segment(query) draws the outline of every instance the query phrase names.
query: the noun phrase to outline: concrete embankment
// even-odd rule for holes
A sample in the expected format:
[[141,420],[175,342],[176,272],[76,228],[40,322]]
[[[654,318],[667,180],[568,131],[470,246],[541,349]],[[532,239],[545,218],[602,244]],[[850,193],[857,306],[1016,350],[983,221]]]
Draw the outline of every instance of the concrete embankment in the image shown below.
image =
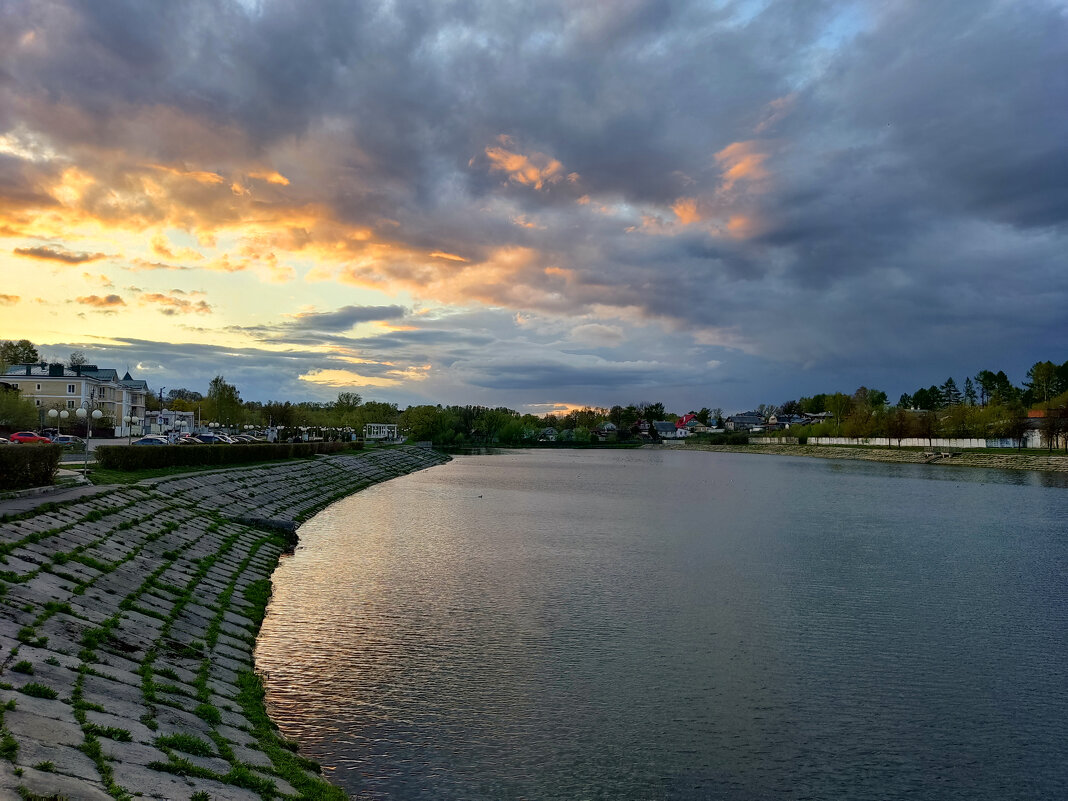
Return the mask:
[[685,448],[721,452],[751,453],[810,457],[832,459],[848,459],[897,463],[927,463],[943,465],[1041,471],[1068,472],[1068,456],[1027,454],[994,451],[982,452],[965,451],[944,457],[937,451],[927,452],[912,450],[834,446],[787,445],[707,445],[686,443]]
[[280,555],[293,544],[295,525],[331,502],[371,484],[447,461],[447,457],[427,450],[403,448],[155,480],[39,508],[0,523],[0,798],[98,799],[143,797],[199,800],[346,797],[322,779],[316,765],[301,757],[266,718],[262,687],[252,665],[255,640],[270,593],[270,577]]

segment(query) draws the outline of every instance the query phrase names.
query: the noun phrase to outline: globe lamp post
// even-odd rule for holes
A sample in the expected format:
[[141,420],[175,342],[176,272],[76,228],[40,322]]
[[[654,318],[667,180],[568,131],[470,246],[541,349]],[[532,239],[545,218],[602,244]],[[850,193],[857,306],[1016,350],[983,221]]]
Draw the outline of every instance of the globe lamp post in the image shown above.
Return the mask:
[[87,465],[92,429],[92,421],[101,419],[104,416],[101,410],[95,409],[90,413],[88,408],[89,403],[85,400],[81,406],[76,411],[77,417],[86,421],[87,429],[86,443],[83,467],[83,478],[87,476]]

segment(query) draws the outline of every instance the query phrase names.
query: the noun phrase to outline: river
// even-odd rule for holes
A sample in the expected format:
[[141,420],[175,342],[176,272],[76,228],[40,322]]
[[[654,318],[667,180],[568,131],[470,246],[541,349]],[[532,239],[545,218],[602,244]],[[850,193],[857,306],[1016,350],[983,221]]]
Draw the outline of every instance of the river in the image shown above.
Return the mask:
[[353,797],[368,799],[1027,799],[1068,797],[1068,494],[1061,479],[1032,473],[644,448],[626,451],[523,451],[467,458],[375,486],[331,506],[300,527],[300,547],[274,574],[274,594],[257,648],[257,666],[266,673],[271,716]]

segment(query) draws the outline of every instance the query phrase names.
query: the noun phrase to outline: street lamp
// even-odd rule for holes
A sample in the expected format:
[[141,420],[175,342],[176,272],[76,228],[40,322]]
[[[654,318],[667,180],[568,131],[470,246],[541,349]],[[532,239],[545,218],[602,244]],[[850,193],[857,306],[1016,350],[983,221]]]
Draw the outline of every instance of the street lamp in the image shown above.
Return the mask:
[[87,430],[85,453],[83,465],[83,478],[87,476],[87,467],[88,455],[91,438],[91,426],[93,420],[100,420],[103,416],[102,410],[94,409],[90,414],[88,410],[89,405],[89,401],[83,401],[82,406],[75,411],[78,418],[86,420]]
[[122,418],[124,423],[128,428],[128,444],[130,444],[132,437],[132,427],[138,424],[139,418],[136,416],[127,415]]

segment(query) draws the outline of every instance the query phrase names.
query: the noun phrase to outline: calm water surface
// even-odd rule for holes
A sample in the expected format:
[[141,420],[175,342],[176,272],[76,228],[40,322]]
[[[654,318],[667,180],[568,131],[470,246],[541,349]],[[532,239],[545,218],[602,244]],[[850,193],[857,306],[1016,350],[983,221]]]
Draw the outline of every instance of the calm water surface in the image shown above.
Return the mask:
[[1068,799],[1068,491],[1054,475],[646,449],[636,451],[537,451],[468,458],[374,487],[329,507],[301,528],[301,547],[275,573],[275,592],[257,651],[258,666],[269,673],[268,698],[274,719],[354,797],[372,799]]

